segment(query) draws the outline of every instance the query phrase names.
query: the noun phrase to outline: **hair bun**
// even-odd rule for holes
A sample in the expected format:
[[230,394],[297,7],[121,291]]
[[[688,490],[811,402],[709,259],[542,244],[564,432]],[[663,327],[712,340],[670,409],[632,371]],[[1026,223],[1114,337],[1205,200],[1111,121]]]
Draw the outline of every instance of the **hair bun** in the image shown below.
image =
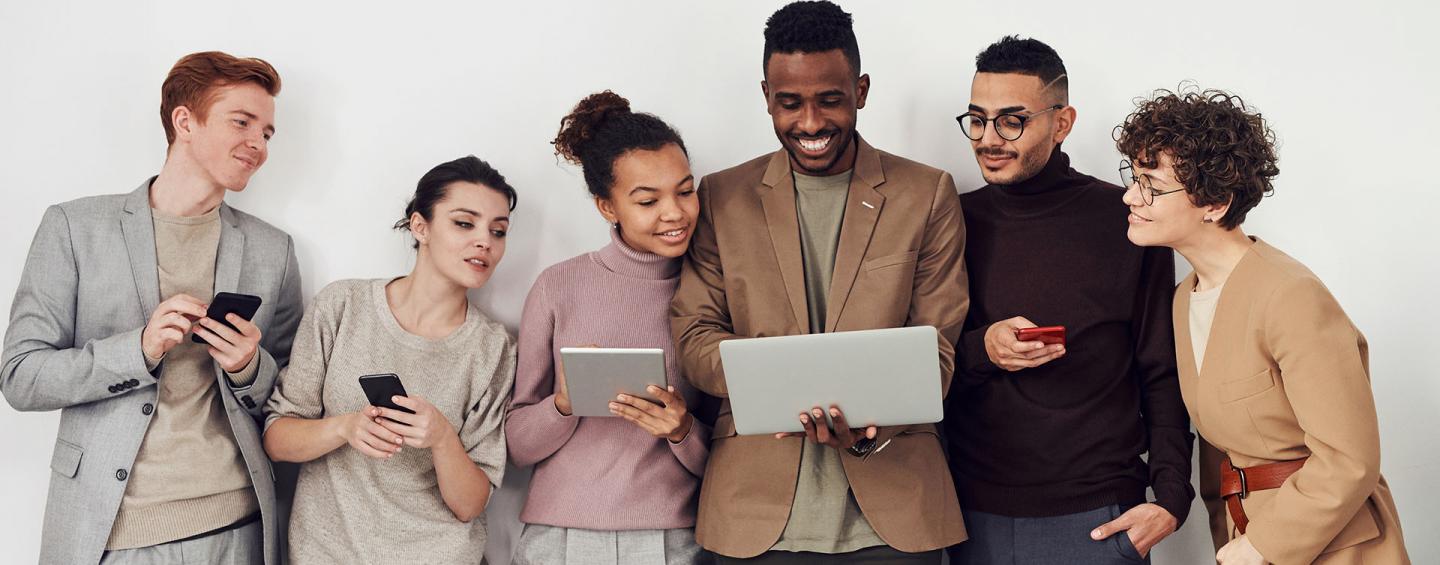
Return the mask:
[[609,90],[605,90],[588,96],[579,102],[571,112],[561,120],[560,130],[552,142],[557,153],[571,163],[584,166],[582,156],[589,141],[594,138],[596,131],[609,116],[631,112],[629,100]]

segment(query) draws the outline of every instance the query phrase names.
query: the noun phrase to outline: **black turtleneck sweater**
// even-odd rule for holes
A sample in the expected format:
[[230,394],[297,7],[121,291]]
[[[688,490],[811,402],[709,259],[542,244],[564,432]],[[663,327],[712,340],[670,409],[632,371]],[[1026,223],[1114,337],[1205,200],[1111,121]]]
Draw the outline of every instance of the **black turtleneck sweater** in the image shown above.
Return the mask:
[[[1193,439],[1178,385],[1171,321],[1171,298],[1175,287],[1173,254],[1167,247],[1139,248],[1127,240],[1127,211],[1121,188],[1075,171],[1058,147],[1043,170],[1031,179],[1009,186],[989,185],[961,196],[967,231],[966,259],[970,283],[970,310],[957,350],[956,376],[947,400],[945,422],[953,476],[965,509],[1015,517],[1048,517],[1082,512],[1113,504],[1127,506],[1146,502],[1146,486],[1153,487],[1157,503],[1183,523],[1194,495],[1189,479]],[[984,333],[992,323],[1021,315],[1037,324],[1067,327],[1067,354],[1038,368],[1009,372],[992,365],[984,348]]]

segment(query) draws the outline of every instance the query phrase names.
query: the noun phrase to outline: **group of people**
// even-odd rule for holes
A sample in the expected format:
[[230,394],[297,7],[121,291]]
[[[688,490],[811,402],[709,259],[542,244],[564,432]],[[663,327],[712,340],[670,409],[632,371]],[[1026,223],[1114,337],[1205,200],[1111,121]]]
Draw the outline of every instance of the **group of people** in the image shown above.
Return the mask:
[[[1278,175],[1273,134],[1259,113],[1223,90],[1156,91],[1115,129],[1120,185],[1076,171],[1062,148],[1077,118],[1060,55],[1039,40],[1005,37],[978,54],[967,110],[957,118],[988,185],[960,196],[949,173],[876,149],[856,129],[870,89],[849,14],[824,0],[789,3],[766,23],[762,91],[781,149],[697,180],[679,132],[610,91],[589,95],[562,119],[553,150],[579,168],[612,241],[541,272],[526,298],[517,340],[465,296],[488,282],[503,259],[517,192],[495,168],[472,155],[441,164],[424,174],[396,227],[414,236],[416,265],[402,277],[331,282],[303,308],[298,262],[290,235],[223,202],[265,163],[281,79],[268,62],[206,51],[181,58],[163,83],[161,115],[169,147],[162,170],[130,192],[56,204],[46,210],[28,256],[5,335],[0,390],[18,411],[61,410],[40,558],[45,563],[458,563],[480,561],[486,540],[483,512],[509,462],[534,468],[513,559],[516,564],[929,563],[996,564],[1146,563],[1151,549],[1183,524],[1191,503],[1192,422],[1200,434],[1201,487],[1220,564],[1408,563],[1394,501],[1382,475],[1365,340],[1314,273],[1241,227]],[[935,326],[946,411],[942,424],[850,428],[840,405],[796,413],[804,434],[737,436],[718,345],[729,339],[900,327]],[[614,398],[610,418],[573,415],[560,348],[586,346],[662,348],[668,385]],[[210,297],[220,291],[263,297],[253,317],[207,318]],[[388,407],[371,405],[357,377],[398,374],[407,392]],[[300,464],[291,504],[277,494],[272,461]],[[1066,343],[1020,340],[1019,329],[1063,324]],[[1195,268],[1176,289],[1173,248]]]

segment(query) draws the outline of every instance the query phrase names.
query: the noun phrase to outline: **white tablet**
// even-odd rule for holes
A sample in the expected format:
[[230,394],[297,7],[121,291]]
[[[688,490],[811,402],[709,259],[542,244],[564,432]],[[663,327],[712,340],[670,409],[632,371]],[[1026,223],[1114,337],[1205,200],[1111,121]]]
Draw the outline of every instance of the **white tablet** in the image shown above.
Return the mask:
[[567,387],[571,402],[572,414],[577,416],[604,417],[615,416],[609,411],[608,404],[622,393],[652,400],[656,400],[645,388],[652,384],[663,388],[667,385],[663,349],[593,348],[566,348],[561,349]]
[[742,435],[804,431],[797,416],[817,406],[827,409],[834,404],[842,409],[851,428],[933,423],[943,419],[943,408],[937,330],[931,326],[730,340],[722,342],[719,347],[736,431]]

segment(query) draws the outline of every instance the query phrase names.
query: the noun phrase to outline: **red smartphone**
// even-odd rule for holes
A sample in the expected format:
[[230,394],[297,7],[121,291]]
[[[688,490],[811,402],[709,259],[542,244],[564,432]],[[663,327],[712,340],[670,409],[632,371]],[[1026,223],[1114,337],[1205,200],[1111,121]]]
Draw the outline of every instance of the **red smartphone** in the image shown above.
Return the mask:
[[1066,341],[1066,331],[1064,326],[1045,326],[1043,327],[1024,328],[1016,331],[1016,338],[1020,341],[1039,341],[1047,345],[1064,345]]

